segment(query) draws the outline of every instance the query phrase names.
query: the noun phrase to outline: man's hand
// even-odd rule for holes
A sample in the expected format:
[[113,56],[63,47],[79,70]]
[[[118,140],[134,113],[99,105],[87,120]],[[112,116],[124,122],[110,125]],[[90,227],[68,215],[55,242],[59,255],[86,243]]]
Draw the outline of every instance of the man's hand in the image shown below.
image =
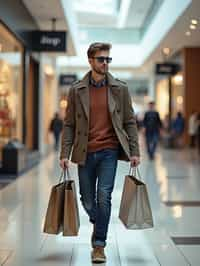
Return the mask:
[[146,128],[142,127],[141,131],[144,136],[146,132]]
[[66,158],[64,158],[60,160],[60,167],[64,170],[67,168],[69,168],[69,160]]
[[140,163],[140,157],[136,156],[132,156],[131,158],[130,156],[131,167],[135,167],[139,165]]

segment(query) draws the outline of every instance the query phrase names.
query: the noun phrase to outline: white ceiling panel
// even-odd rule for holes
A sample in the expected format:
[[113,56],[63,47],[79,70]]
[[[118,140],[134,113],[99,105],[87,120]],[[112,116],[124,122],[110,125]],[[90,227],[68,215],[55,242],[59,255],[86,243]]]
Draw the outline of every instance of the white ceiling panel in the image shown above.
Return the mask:
[[109,28],[107,27],[112,27],[112,28],[116,26],[117,20],[117,15],[102,14],[85,12],[76,12],[77,21],[78,23],[81,27],[85,26],[100,27],[104,27]]
[[126,27],[141,28],[142,28],[146,18],[151,8],[154,1],[152,0],[139,0],[141,1],[136,0],[132,0],[130,6],[128,14],[125,25]]
[[75,51],[72,39],[70,34],[70,30],[68,26],[67,22],[62,5],[61,5],[60,1],[56,0],[40,1],[42,0],[22,0],[24,4],[36,22],[38,26],[41,30],[52,30],[52,18],[56,18],[56,30],[66,30],[68,31],[67,40],[67,54],[70,55],[75,55]]
[[115,14],[118,8],[118,0],[103,0],[99,1],[89,0],[74,0],[73,3],[76,11],[88,12],[92,12],[96,13],[96,12],[104,14]]
[[59,2],[60,1],[54,0],[43,1],[37,0],[23,0],[23,2],[31,14],[32,16],[36,21],[39,26],[43,29],[47,29],[51,30],[51,19],[54,18],[58,19],[58,26],[57,24],[58,29],[67,29],[67,26],[64,14],[62,7]]

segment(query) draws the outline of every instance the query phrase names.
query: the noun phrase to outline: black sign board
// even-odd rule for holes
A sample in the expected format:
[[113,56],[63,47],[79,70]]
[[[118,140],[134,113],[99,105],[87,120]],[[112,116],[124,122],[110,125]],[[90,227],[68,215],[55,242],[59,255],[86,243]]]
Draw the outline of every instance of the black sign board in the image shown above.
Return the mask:
[[136,95],[138,95],[143,96],[148,94],[148,88],[144,87],[140,87],[135,90]]
[[176,74],[179,70],[180,68],[178,64],[170,63],[158,63],[157,65],[156,63],[155,72],[157,74],[168,75],[172,75]]
[[73,82],[77,80],[77,75],[75,74],[61,74],[59,78],[59,84],[60,86],[71,85]]
[[29,34],[31,34],[31,50],[37,52],[66,52],[67,47],[66,46],[66,34],[68,34],[64,31],[33,31]]

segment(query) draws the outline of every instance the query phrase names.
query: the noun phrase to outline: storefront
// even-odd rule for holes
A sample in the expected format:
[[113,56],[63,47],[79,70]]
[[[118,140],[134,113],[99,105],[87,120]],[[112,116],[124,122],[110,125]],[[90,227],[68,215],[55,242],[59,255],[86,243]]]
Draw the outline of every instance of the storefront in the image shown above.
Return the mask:
[[56,72],[52,63],[48,59],[48,63],[44,63],[43,72],[42,70],[43,82],[43,102],[42,107],[43,111],[43,117],[45,118],[43,121],[43,133],[42,140],[44,147],[44,153],[47,153],[52,149],[53,145],[53,137],[49,129],[50,129],[50,123],[55,114],[55,112],[58,112],[58,100],[57,102],[58,96],[57,83]]
[[0,21],[0,158],[1,156],[2,147],[11,139],[15,138],[22,142],[23,140],[23,118],[22,112],[23,86],[23,53],[24,49],[23,46],[7,28]]
[[159,80],[156,85],[156,107],[160,115],[161,119],[164,119],[169,113],[169,90],[168,85],[169,87],[169,82],[167,78],[165,78],[160,80]]
[[165,119],[167,117],[166,116],[170,115],[172,119],[176,116],[177,112],[184,112],[184,93],[183,80],[183,76],[182,72],[180,72],[175,75],[170,77],[162,77],[164,78],[158,80],[156,84],[156,106],[158,111],[159,111],[161,119]]
[[184,94],[183,77],[183,73],[181,72],[179,72],[171,78],[171,108],[172,118],[174,118],[178,112],[184,113]]
[[[50,122],[56,111],[59,111],[59,105],[58,88],[56,67],[55,56],[50,56],[54,53],[66,51],[66,31],[48,31],[40,29],[36,19],[30,14],[29,9],[22,1],[0,1],[0,174],[5,172],[3,161],[6,161],[2,151],[6,151],[3,148],[10,140],[17,139],[20,145],[25,151],[25,158],[28,168],[35,162],[39,162],[41,156],[45,155],[53,143],[52,134],[49,134],[49,128]],[[45,39],[52,40],[56,38],[60,40],[55,48],[55,42],[45,43],[42,35]]]
[[173,74],[160,76],[161,75],[156,75],[157,80],[156,85],[156,102],[157,108],[160,113],[162,118],[165,118],[168,114],[172,119],[176,116],[177,112],[181,112],[183,114],[185,121],[185,125],[184,140],[186,144],[189,144],[188,126],[188,122],[191,115],[194,110],[200,113],[200,89],[199,91],[200,83],[199,69],[198,67],[200,63],[200,47],[194,47],[190,48],[185,48],[180,51],[175,57],[170,59],[171,63],[179,66],[179,71]]

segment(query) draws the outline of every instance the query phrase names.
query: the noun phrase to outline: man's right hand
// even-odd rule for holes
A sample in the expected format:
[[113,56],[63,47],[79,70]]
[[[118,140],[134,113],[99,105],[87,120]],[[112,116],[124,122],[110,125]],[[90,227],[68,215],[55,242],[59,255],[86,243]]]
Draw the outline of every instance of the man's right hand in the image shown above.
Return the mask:
[[69,168],[69,160],[66,158],[64,158],[60,160],[60,167],[64,170],[67,168]]

